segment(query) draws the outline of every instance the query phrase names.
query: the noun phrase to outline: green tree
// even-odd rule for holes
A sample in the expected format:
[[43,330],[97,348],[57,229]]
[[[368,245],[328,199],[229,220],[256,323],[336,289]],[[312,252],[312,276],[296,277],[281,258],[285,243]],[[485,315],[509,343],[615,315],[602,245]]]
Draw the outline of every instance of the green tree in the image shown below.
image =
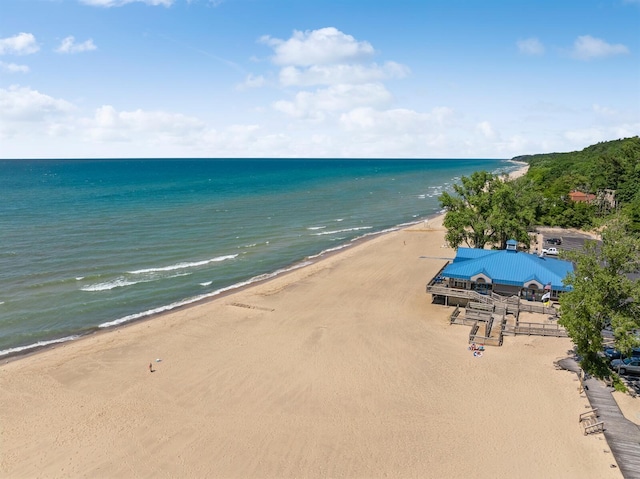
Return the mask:
[[449,245],[455,248],[464,243],[470,247],[483,248],[487,245],[494,245],[504,248],[508,239],[512,238],[524,243],[529,244],[527,228],[533,218],[534,204],[529,202],[531,196],[514,187],[513,181],[483,171],[474,173],[469,177],[461,177],[461,184],[454,185],[454,195],[444,191],[439,198],[441,206],[447,210],[443,224],[448,229],[445,238]]
[[565,280],[565,284],[573,287],[572,291],[563,294],[560,298],[562,315],[559,323],[564,326],[576,346],[577,352],[582,358],[582,365],[585,370],[593,374],[600,375],[606,374],[606,366],[599,354],[603,346],[602,330],[609,325],[613,328],[616,347],[626,353],[640,342],[634,331],[640,328],[640,283],[630,278],[629,274],[640,272],[640,241],[630,233],[627,220],[619,216],[612,219],[602,231],[602,242],[600,246],[594,241],[588,241],[583,252],[566,254],[575,264],[575,270]]
[[493,175],[485,171],[475,172],[469,177],[461,177],[461,184],[455,184],[453,188],[456,195],[451,195],[447,192],[443,192],[439,198],[441,206],[447,210],[443,224],[447,229],[446,240],[452,247],[456,247],[463,243],[470,247],[483,248],[490,239],[492,229],[488,221],[491,211],[491,191],[496,180]]

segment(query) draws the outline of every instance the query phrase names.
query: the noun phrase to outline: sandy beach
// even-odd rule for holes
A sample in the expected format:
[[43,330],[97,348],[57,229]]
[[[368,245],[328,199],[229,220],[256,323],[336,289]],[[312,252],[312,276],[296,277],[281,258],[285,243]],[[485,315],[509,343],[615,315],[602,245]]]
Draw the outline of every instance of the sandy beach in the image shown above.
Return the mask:
[[319,477],[444,477],[621,478],[603,436],[583,436],[576,419],[589,403],[578,391],[575,374],[554,368],[554,360],[565,357],[572,344],[564,338],[510,337],[501,348],[491,348],[479,359],[467,349],[468,328],[448,325],[449,308],[432,304],[424,285],[455,252],[443,246],[442,218],[365,241],[305,268],[213,301],[91,337],[3,364],[0,368],[0,475],[7,477],[222,477],[234,478]]

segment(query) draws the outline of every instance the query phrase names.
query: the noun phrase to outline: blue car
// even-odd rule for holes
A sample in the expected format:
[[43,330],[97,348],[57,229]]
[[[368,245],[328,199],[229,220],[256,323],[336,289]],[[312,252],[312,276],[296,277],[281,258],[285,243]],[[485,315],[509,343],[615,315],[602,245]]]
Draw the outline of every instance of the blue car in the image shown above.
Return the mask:
[[[621,352],[616,349],[612,347],[605,347],[604,352],[605,357],[610,361],[622,359],[625,356]],[[632,349],[630,357],[640,357],[640,347]]]
[[614,359],[620,359],[621,357],[621,352],[616,349],[612,347],[605,347],[604,352],[604,356],[610,361]]

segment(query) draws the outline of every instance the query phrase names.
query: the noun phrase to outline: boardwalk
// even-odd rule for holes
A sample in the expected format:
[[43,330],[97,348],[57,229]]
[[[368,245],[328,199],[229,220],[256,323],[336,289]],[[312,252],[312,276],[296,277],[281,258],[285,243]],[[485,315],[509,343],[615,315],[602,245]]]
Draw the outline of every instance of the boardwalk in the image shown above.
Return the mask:
[[[604,421],[604,434],[610,448],[625,479],[640,479],[640,427],[624,417],[611,393],[613,389],[604,385],[600,380],[591,378],[584,381],[585,391],[592,408],[597,408],[600,416],[600,420]],[[566,359],[558,363],[564,368],[578,373],[581,367],[572,359]]]

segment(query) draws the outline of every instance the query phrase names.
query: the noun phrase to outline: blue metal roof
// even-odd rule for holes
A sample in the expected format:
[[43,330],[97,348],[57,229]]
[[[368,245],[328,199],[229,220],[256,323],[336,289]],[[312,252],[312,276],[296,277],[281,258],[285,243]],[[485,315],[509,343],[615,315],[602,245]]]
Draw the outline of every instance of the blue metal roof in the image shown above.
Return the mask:
[[543,257],[523,252],[500,250],[488,250],[472,248],[458,248],[454,261],[445,268],[441,273],[444,277],[469,280],[473,276],[481,273],[491,278],[493,283],[524,287],[528,283],[534,280],[543,285],[550,283],[553,290],[567,291],[572,288],[563,285],[562,281],[574,268],[571,262],[555,258]]

